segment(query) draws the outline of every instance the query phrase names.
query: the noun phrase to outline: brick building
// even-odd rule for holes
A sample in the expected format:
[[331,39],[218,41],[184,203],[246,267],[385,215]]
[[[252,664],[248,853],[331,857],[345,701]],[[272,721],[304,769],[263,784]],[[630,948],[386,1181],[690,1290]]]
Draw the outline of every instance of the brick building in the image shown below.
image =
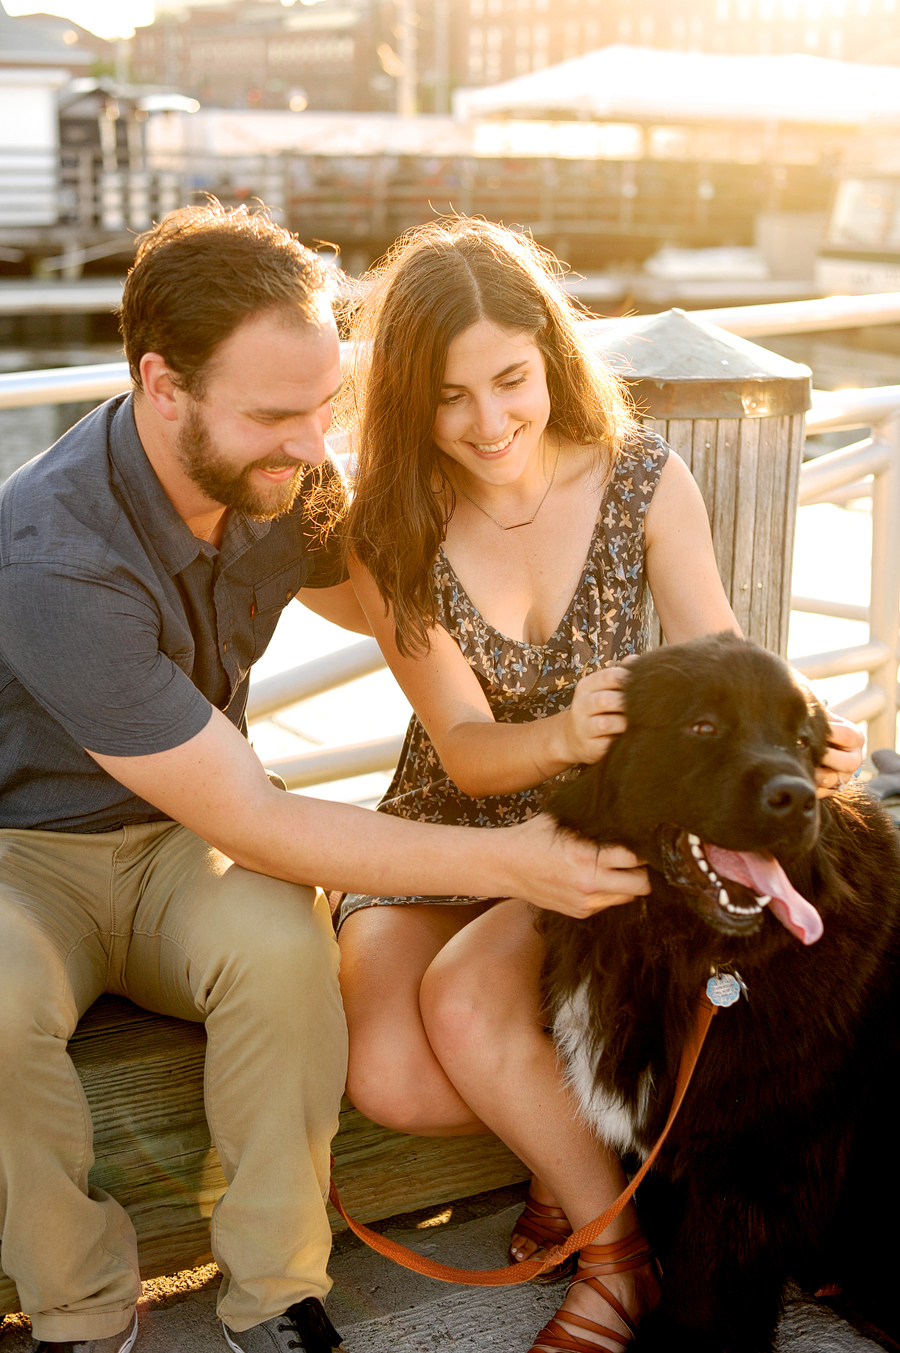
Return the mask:
[[900,64],[900,0],[300,0],[287,4],[269,0],[192,1],[161,0],[154,24],[137,30],[132,56],[135,80],[175,87],[213,106],[282,108],[290,106],[322,110],[445,112],[452,88],[496,83],[617,43],[681,50],[759,54],[802,52],[851,61]]

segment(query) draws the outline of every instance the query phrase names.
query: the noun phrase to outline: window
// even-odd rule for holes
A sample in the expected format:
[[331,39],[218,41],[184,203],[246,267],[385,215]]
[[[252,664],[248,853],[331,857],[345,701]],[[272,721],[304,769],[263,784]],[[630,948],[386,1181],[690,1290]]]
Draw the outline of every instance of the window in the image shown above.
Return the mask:
[[828,242],[837,245],[854,245],[875,248],[882,244],[890,221],[892,233],[898,217],[894,207],[895,185],[892,180],[865,179],[847,179],[839,184],[829,226]]

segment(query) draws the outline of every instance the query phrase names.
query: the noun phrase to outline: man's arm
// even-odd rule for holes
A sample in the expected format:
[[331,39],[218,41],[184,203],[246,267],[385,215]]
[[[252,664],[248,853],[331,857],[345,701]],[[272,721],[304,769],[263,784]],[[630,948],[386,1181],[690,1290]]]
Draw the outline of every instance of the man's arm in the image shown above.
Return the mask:
[[285,793],[271,785],[251,746],[220,712],[215,710],[202,732],[170,751],[135,757],[116,757],[90,752],[99,765],[126,787],[196,833],[245,868],[301,883],[384,895],[445,894],[522,897],[540,906],[579,917],[649,891],[646,875],[633,855],[620,846],[602,849],[557,831],[551,820],[542,817],[510,828],[489,830],[416,823],[351,806]]

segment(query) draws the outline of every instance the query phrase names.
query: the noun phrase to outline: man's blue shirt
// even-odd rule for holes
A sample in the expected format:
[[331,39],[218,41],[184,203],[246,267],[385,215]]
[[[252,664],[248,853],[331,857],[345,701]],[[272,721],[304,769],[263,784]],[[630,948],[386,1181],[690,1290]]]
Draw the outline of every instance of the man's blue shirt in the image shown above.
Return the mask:
[[219,550],[194,536],[173,506],[152,469],[136,432],[131,395],[118,397],[91,413],[50,449],[17,471],[0,490],[0,826],[90,832],[166,817],[102,771],[84,749],[111,756],[136,756],[170,750],[202,731],[215,705],[244,732],[249,669],[265,650],[282,609],[301,587],[331,587],[345,579],[339,541],[334,533],[321,546],[300,494],[289,514],[265,523],[231,510]]

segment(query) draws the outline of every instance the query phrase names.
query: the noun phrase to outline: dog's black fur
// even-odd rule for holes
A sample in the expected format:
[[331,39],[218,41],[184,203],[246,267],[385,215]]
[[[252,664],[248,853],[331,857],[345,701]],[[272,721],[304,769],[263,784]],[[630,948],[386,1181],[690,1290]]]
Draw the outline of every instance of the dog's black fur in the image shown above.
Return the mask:
[[[789,1276],[809,1290],[836,1280],[875,1320],[887,1321],[893,1277],[898,1196],[893,1097],[898,1065],[898,959],[900,955],[900,852],[896,828],[861,789],[817,801],[812,775],[826,751],[827,723],[821,707],[806,700],[783,661],[728,634],[646,653],[631,665],[625,693],[628,726],[604,758],[556,796],[550,808],[562,826],[600,843],[623,842],[649,863],[650,897],[579,921],[545,911],[547,1017],[587,1115],[616,1148],[647,1153],[663,1126],[671,1101],[681,1052],[712,969],[739,974],[747,993],[715,1018],[685,1102],[650,1177],[664,1181],[665,1208],[645,1208],[663,1265],[663,1302],[639,1335],[640,1346],[759,1352],[771,1341]],[[806,946],[740,884],[727,883],[728,910],[719,904],[719,890],[693,862],[687,832],[727,850],[771,853],[825,922],[822,937]]]

